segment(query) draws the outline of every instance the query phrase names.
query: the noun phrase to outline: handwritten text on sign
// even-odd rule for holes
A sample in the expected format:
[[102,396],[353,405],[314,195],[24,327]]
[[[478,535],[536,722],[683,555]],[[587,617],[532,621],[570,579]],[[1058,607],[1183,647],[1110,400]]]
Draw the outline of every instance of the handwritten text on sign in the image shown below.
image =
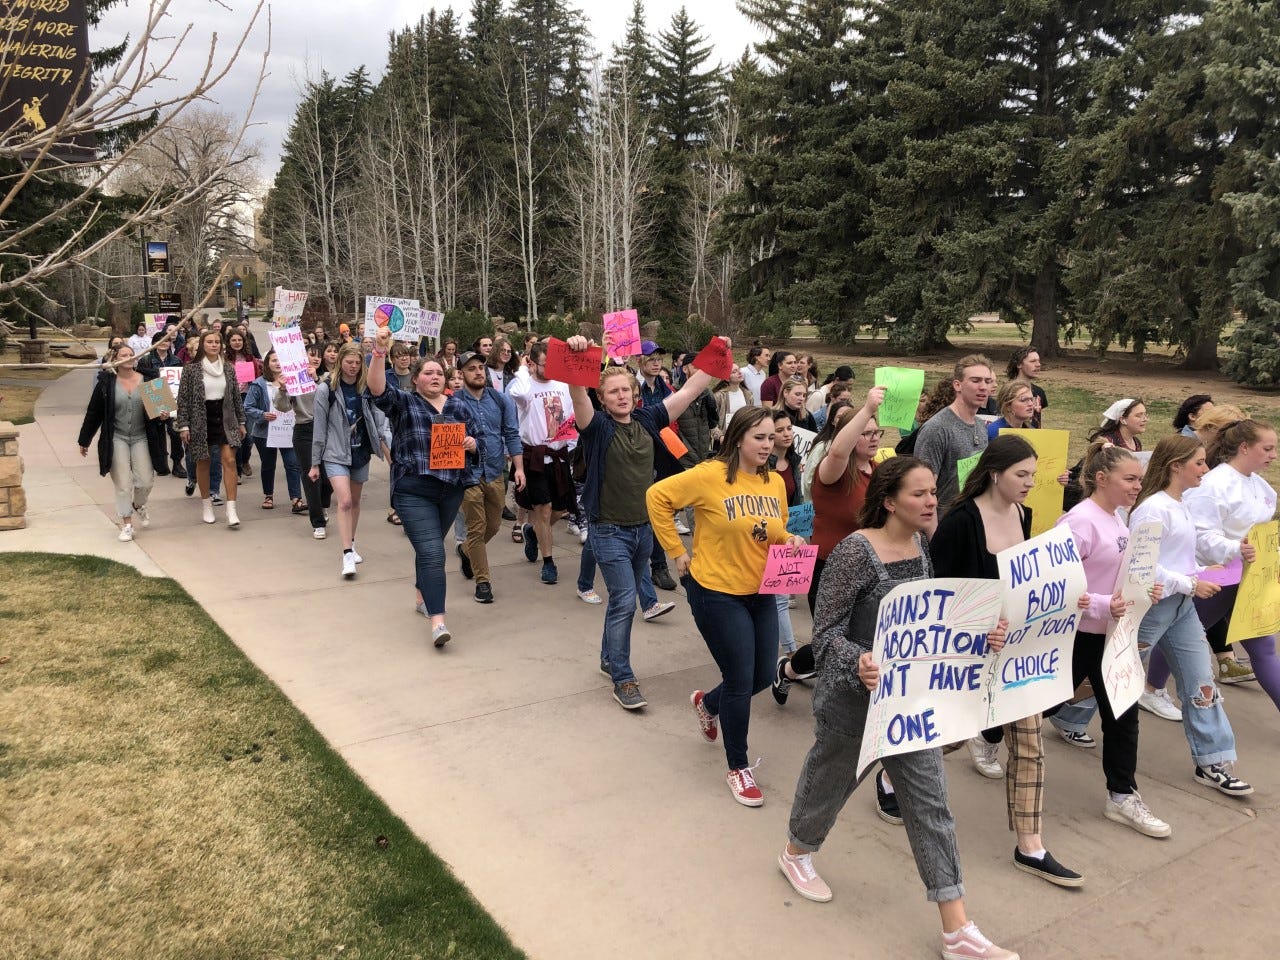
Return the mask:
[[590,388],[599,386],[602,360],[602,351],[600,347],[589,347],[582,351],[571,351],[565,342],[553,337],[548,340],[546,367],[546,378],[568,384]]
[[1247,536],[1248,542],[1255,548],[1257,556],[1255,561],[1245,564],[1228,631],[1227,642],[1233,643],[1239,640],[1265,636],[1280,632],[1280,522],[1275,520],[1253,526]]
[[606,349],[609,357],[618,360],[641,354],[641,345],[637,311],[633,309],[603,315],[604,336]]
[[1151,606],[1150,591],[1155,582],[1163,524],[1149,521],[1132,528],[1117,578],[1115,592],[1126,601],[1126,611],[1119,620],[1111,622],[1107,629],[1101,664],[1105,689],[1114,714],[1122,714],[1136,703],[1144,688],[1145,674],[1138,648],[1139,627]]
[[1087,579],[1069,527],[1062,526],[997,553],[997,564],[1003,588],[1003,614],[1009,625],[1005,648],[992,656],[984,682],[986,715],[985,728],[1012,722],[1070,699],[1073,691],[1071,666],[1074,641],[1079,619],[1078,598],[1087,590]]
[[885,399],[878,412],[877,418],[881,426],[898,428],[901,433],[910,430],[915,420],[926,375],[923,369],[882,367],[874,371],[874,384],[886,388]]
[[292,410],[283,412],[276,410],[276,418],[268,423],[267,447],[288,449],[293,447],[293,436],[296,420],[296,414]]
[[813,577],[818,551],[817,546],[801,546],[771,545],[759,590],[760,594],[802,594],[808,592]]
[[793,427],[793,449],[803,462],[807,460],[810,451],[818,435],[813,431],[798,427]]
[[466,460],[466,454],[464,446],[466,435],[465,424],[438,421],[432,424],[431,432],[429,465],[431,469],[447,470],[452,469],[464,469]]
[[162,377],[154,380],[145,382],[140,387],[141,397],[146,415],[151,419],[156,419],[165,414],[172,415],[176,412],[176,403],[167,383]]
[[720,337],[713,337],[709,343],[697,354],[693,361],[694,367],[722,380],[728,380],[731,376],[735,366],[728,342]]
[[1003,587],[998,581],[955,578],[917,580],[896,586],[880,603],[872,655],[880,670],[879,686],[872,693],[858,764],[858,775],[880,758],[929,748],[975,736],[985,725],[982,684],[988,635],[999,619]]
[[291,397],[313,393],[316,389],[316,384],[310,373],[305,343],[299,327],[295,325],[281,329],[268,330],[269,337],[281,366],[282,374],[287,392]]
[[291,291],[277,285],[274,292],[272,325],[276,328],[283,328],[299,323],[307,301],[307,291]]

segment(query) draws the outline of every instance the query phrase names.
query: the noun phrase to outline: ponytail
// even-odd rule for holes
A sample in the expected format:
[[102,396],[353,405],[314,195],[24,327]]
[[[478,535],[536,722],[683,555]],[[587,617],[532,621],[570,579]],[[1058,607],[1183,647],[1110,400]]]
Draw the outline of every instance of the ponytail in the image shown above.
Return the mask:
[[1132,452],[1121,446],[1099,440],[1092,444],[1085,455],[1080,476],[1080,483],[1085,497],[1090,497],[1096,490],[1096,477],[1098,473],[1111,474],[1123,460],[1136,460]]

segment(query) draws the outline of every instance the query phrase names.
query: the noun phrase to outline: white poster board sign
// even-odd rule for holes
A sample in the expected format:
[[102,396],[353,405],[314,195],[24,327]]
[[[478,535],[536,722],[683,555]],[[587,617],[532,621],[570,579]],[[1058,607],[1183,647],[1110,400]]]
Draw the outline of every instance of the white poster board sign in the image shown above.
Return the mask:
[[274,295],[272,325],[277,328],[285,328],[299,323],[301,319],[307,298],[307,292],[287,290],[280,286],[276,286]]
[[277,410],[275,419],[268,422],[267,448],[293,448],[293,434],[297,415],[292,411],[282,412]]
[[1150,590],[1155,583],[1160,541],[1164,525],[1154,520],[1131,529],[1114,591],[1126,601],[1126,611],[1120,619],[1111,623],[1106,634],[1102,659],[1102,672],[1107,695],[1114,715],[1119,716],[1135,704],[1143,691],[1146,673],[1138,647],[1138,635],[1140,624],[1152,605]]
[[412,331],[423,329],[421,303],[415,299],[410,299],[371,296],[365,298],[365,315],[363,329],[363,337],[374,340],[380,327],[389,327],[393,339],[417,343],[420,334]]

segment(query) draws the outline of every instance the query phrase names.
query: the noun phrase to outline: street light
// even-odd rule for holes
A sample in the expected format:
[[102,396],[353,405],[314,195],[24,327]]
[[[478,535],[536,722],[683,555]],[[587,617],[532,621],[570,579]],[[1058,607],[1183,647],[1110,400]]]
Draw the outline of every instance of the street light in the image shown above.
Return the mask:
[[243,319],[242,300],[242,281],[237,278],[234,282],[234,286],[237,304],[237,323]]

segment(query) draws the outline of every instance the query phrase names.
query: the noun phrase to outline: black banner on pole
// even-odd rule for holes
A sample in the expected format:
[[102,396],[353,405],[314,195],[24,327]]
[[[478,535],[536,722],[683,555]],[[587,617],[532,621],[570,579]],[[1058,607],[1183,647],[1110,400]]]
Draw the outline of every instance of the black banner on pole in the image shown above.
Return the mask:
[[152,275],[168,274],[170,270],[168,248],[167,242],[149,240],[144,242],[144,255],[145,273]]
[[[85,0],[0,0],[0,133],[8,139],[35,137],[54,126],[89,93],[91,86]],[[90,156],[96,142],[90,133],[56,144],[49,154],[64,160],[83,160]]]
[[182,310],[182,297],[180,293],[157,293],[156,297],[157,301],[157,312],[161,314],[181,314]]

